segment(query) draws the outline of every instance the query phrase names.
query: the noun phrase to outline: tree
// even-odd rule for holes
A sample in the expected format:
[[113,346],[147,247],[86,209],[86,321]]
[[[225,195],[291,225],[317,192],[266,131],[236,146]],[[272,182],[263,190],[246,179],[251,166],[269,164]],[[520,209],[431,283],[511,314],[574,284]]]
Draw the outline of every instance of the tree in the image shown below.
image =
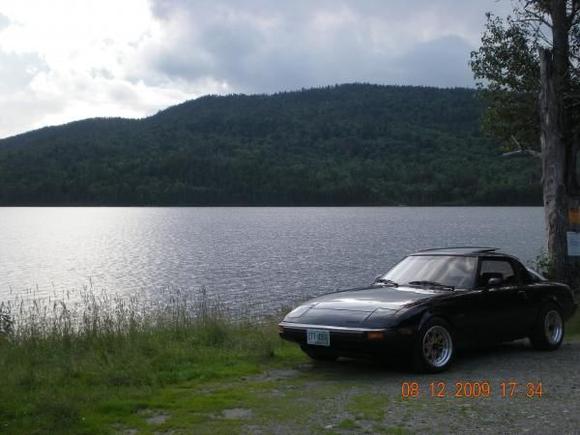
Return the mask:
[[557,278],[571,282],[574,278],[567,259],[566,240],[568,206],[570,195],[578,195],[578,184],[576,180],[576,155],[579,144],[580,130],[580,0],[520,0],[514,2],[513,14],[504,20],[489,13],[480,49],[471,53],[471,66],[482,94],[489,104],[484,119],[484,126],[491,134],[504,141],[509,154],[528,154],[542,159],[542,185],[545,215],[548,254]]

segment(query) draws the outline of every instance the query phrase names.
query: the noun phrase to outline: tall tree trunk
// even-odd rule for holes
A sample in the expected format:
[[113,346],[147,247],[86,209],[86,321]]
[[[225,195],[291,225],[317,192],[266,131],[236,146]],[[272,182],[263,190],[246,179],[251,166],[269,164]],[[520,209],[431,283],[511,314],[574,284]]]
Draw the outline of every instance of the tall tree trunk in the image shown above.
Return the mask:
[[[553,63],[554,84],[556,95],[561,99],[567,98],[569,90],[570,82],[569,59],[570,50],[569,43],[569,37],[571,21],[567,14],[567,0],[551,0],[552,29]],[[564,124],[561,128],[565,128]],[[559,115],[564,115],[564,112]]]
[[560,81],[554,75],[554,59],[551,51],[546,49],[540,49],[541,89],[539,99],[543,175],[542,180],[548,255],[553,263],[555,279],[568,281],[567,242],[566,237],[567,225],[568,199],[566,185],[566,159],[567,149],[562,132],[562,112],[561,101],[555,87],[555,82]]

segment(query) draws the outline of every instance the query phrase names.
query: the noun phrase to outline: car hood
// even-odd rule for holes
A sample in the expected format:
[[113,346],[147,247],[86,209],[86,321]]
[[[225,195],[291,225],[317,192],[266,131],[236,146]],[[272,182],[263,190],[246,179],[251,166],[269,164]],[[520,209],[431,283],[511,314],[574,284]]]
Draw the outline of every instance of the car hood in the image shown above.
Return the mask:
[[440,291],[410,287],[374,287],[355,289],[324,295],[309,301],[310,304],[315,304],[316,309],[340,309],[370,312],[380,308],[395,310],[411,305],[425,298],[430,298],[443,294]]
[[347,327],[383,327],[393,323],[397,312],[403,308],[410,307],[429,298],[444,297],[447,292],[411,287],[374,287],[355,289],[324,295],[311,300],[292,311],[285,317],[284,322],[318,325],[327,325]]

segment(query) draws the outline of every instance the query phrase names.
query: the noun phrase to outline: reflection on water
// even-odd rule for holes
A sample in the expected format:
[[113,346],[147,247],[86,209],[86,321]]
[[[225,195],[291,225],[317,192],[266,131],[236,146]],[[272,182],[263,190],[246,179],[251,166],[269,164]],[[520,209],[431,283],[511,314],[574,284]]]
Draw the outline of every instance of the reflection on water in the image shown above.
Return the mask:
[[534,259],[543,248],[543,214],[541,208],[402,208],[315,208],[0,208],[0,301],[16,296],[37,297],[64,295],[67,289],[78,289],[90,283],[111,293],[152,299],[163,298],[164,289],[175,288],[196,291],[202,286],[226,303],[258,304],[274,308],[308,296],[370,282],[409,252],[433,246],[466,245],[498,246],[528,261]]

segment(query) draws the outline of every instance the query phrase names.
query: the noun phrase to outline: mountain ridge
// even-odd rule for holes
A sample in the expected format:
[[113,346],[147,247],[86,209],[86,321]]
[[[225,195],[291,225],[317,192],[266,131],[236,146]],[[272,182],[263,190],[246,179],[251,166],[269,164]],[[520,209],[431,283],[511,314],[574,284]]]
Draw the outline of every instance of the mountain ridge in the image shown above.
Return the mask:
[[539,165],[531,159],[503,159],[500,147],[480,131],[479,119],[484,108],[475,90],[462,88],[445,89],[422,87],[346,84],[277,94],[206,96],[180,103],[142,119],[110,118],[93,118],[31,131],[0,140],[0,205],[488,205],[540,205]]

